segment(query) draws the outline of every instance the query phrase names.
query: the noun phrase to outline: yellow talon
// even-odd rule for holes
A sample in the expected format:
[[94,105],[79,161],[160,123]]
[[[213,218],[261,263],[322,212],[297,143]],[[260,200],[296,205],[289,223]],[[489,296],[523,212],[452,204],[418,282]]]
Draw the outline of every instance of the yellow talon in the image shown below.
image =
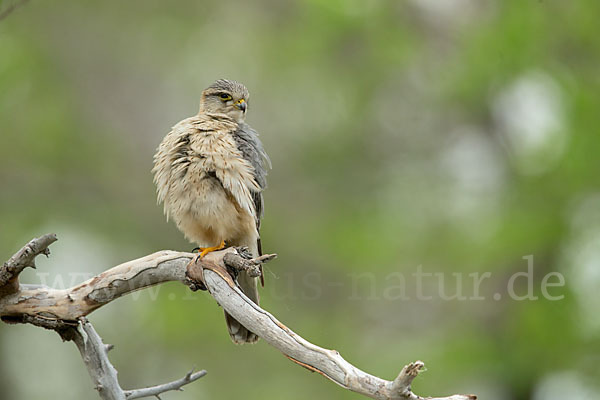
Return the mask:
[[218,246],[214,247],[199,248],[200,252],[199,256],[197,257],[201,258],[205,256],[207,254],[211,252],[220,250],[224,248],[225,248],[225,241],[221,241],[221,242]]

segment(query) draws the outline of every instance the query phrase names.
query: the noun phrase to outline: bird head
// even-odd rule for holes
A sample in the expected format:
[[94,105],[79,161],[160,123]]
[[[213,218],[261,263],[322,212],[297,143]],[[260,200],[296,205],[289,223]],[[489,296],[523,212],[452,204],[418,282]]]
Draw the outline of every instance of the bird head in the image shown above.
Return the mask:
[[224,114],[230,117],[239,123],[244,121],[245,116],[248,105],[249,93],[246,87],[242,84],[238,82],[224,79],[219,79],[202,92],[200,104],[200,113],[215,113]]

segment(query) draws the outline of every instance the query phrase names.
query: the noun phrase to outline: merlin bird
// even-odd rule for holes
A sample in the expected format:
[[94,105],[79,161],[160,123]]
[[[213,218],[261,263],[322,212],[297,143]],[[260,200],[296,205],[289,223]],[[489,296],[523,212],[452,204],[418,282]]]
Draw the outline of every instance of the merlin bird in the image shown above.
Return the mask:
[[[164,203],[164,211],[168,219],[172,218],[186,238],[200,246],[200,258],[209,252],[229,246],[247,246],[254,258],[262,254],[259,231],[263,208],[262,192],[266,186],[266,168],[272,166],[256,131],[244,122],[248,105],[249,93],[245,86],[235,81],[220,79],[201,92],[199,113],[176,124],[160,144],[154,158],[154,181],[157,187],[158,203]],[[225,312],[229,333],[234,343],[255,343],[259,338]],[[250,277],[246,272],[240,271],[237,277],[237,283],[246,296],[258,304],[257,278]]]

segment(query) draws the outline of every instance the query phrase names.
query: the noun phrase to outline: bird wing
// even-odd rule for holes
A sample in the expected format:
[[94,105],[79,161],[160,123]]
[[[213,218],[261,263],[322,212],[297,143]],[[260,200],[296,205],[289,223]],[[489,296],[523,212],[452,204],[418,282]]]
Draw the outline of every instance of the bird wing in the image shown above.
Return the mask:
[[250,190],[256,213],[255,216],[258,231],[260,227],[260,221],[264,212],[264,202],[262,192],[267,186],[266,180],[267,172],[267,168],[271,168],[271,162],[265,151],[256,131],[246,124],[242,122],[233,134],[237,148],[241,153],[243,158],[252,166],[253,170],[254,179],[258,185],[258,190]]
[[[271,168],[271,162],[258,136],[258,133],[245,123],[241,123],[233,134],[238,150],[241,151],[243,159],[252,165],[254,178],[258,186],[258,190],[251,190],[252,199],[254,204],[256,227],[258,234],[260,230],[260,222],[264,212],[264,201],[262,192],[267,186],[266,180],[267,168]],[[256,245],[258,253],[257,256],[262,255],[262,246],[259,234]],[[264,276],[261,265],[261,275],[260,277],[261,285],[264,286]]]

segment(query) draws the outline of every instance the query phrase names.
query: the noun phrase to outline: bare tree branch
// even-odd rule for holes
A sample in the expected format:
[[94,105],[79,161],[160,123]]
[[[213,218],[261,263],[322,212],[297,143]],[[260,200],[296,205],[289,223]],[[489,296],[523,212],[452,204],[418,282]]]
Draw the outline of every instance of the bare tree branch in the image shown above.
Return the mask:
[[35,268],[35,257],[41,254],[49,256],[50,252],[48,247],[57,240],[56,234],[47,234],[39,238],[34,238],[16,253],[6,262],[0,268],[0,296],[15,292],[19,289],[18,278],[19,274],[27,267]]
[[0,317],[17,321],[26,316],[48,320],[75,321],[80,317],[87,315],[96,309],[128,293],[167,281],[177,281],[186,282],[186,266],[195,256],[194,254],[169,251],[161,251],[139,259],[119,265],[96,276],[76,286],[66,289],[54,289],[41,286],[29,286],[23,285],[19,291],[0,298]]
[[120,386],[117,376],[117,371],[110,362],[108,358],[108,352],[113,346],[105,345],[91,323],[84,318],[80,318],[77,325],[58,331],[63,339],[73,341],[79,350],[95,388],[103,400],[127,400],[146,397],[155,397],[165,392],[173,390],[181,390],[184,385],[191,383],[206,375],[206,371],[189,372],[181,379],[161,385],[146,388],[124,391]]
[[183,378],[164,384],[146,388],[125,391],[125,395],[127,400],[146,397],[157,396],[168,391],[178,391],[183,390],[182,387],[187,384],[195,381],[207,374],[205,370],[195,372],[192,370],[186,374]]
[[108,358],[108,348],[104,343],[91,324],[82,317],[79,323],[76,327],[71,327],[61,333],[62,339],[74,341],[79,351],[93,383],[101,398],[105,400],[126,400],[124,391],[120,387],[117,376],[117,371],[110,362]]
[[[331,380],[342,387],[375,399],[386,400],[426,400],[411,391],[411,383],[425,365],[420,361],[406,365],[394,381],[387,381],[362,371],[343,359],[337,351],[321,348],[303,339],[249,299],[239,290],[231,274],[239,270],[254,272],[259,262],[271,260],[275,255],[262,256],[261,260],[249,260],[243,256],[243,252],[233,247],[216,252],[212,252],[199,260],[195,254],[170,251],[162,251],[117,266],[75,287],[62,290],[22,285],[16,293],[0,294],[0,317],[7,322],[25,322],[55,330],[68,340],[73,340],[78,346],[94,382],[102,398],[123,400],[128,393],[127,399],[141,397],[143,393],[155,396],[160,393],[155,391],[170,388],[178,389],[177,385],[188,383],[199,378],[202,371],[165,385],[125,392],[118,385],[116,374],[106,355],[107,349],[89,323],[81,318],[98,308],[127,293],[167,281],[180,281],[194,290],[206,288],[219,304],[240,323],[279,350],[292,361]],[[427,398],[433,400],[475,400],[475,395],[454,395],[449,397]]]
[[[390,382],[366,373],[344,360],[336,350],[324,349],[307,341],[277,320],[274,316],[261,308],[245,296],[235,285],[227,273],[223,261],[213,252],[199,263],[191,265],[187,275],[193,280],[202,280],[215,300],[233,317],[248,329],[262,338],[269,344],[279,350],[292,361],[331,380],[342,387],[375,399],[384,400],[394,400],[398,399],[425,400],[411,391],[411,383],[424,366],[423,362],[417,361],[404,367],[396,379]],[[426,398],[433,400],[473,400],[477,397],[473,395],[455,395],[450,397]]]
[[0,21],[6,18],[7,17],[14,11],[18,8],[21,7],[26,4],[29,0],[20,0],[13,3],[5,9],[1,11],[0,12]]

